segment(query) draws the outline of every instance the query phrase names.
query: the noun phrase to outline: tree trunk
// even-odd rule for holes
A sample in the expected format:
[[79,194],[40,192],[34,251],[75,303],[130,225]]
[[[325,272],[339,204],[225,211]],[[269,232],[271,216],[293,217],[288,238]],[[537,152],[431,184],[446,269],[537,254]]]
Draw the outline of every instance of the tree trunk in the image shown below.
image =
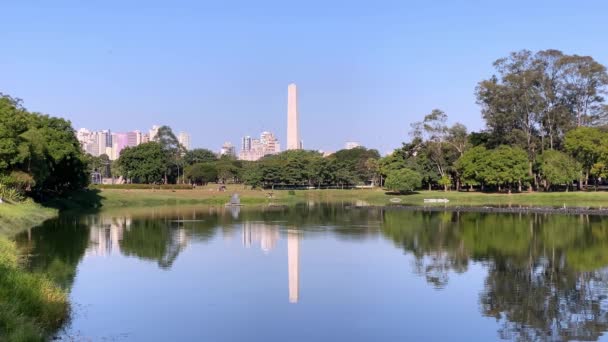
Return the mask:
[[518,192],[522,192],[522,184],[521,180],[518,180]]

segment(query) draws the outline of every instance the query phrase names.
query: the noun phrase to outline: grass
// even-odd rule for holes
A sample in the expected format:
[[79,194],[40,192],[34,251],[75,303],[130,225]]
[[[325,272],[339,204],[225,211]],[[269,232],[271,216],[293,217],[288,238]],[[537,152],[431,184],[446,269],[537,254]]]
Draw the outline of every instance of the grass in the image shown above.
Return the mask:
[[0,237],[0,341],[44,341],[50,333],[56,330],[68,316],[69,306],[66,292],[61,289],[44,276],[25,271],[21,262],[18,251],[14,243],[5,237]]
[[44,207],[38,204],[31,202],[24,202],[26,203],[14,204],[8,204],[6,203],[0,204],[0,236],[12,236],[23,230],[41,223],[44,221],[57,215],[58,211],[52,208]]
[[30,273],[25,268],[19,252],[10,238],[19,232],[30,227],[37,225],[59,213],[56,209],[47,208],[32,202],[18,204],[0,204],[0,341],[44,341],[67,318],[69,310],[69,304],[66,292],[42,275]]
[[[282,190],[256,190],[246,189],[241,185],[228,185],[227,191],[223,192],[217,191],[217,186],[200,187],[193,190],[153,190],[131,189],[104,189],[99,192],[100,201],[98,205],[104,208],[127,207],[144,207],[174,205],[190,205],[194,204],[221,205],[228,203],[233,193],[238,193],[242,204],[257,204],[274,203],[289,204],[308,201],[339,202],[355,202],[360,201],[366,204],[383,206],[391,204],[390,199],[399,198],[402,205],[423,206],[425,198],[445,198],[450,201],[446,204],[429,204],[437,206],[509,206],[542,207],[573,207],[608,208],[608,192],[555,192],[515,193],[511,194],[497,193],[424,191],[401,195],[387,193],[381,189],[321,190],[298,190],[294,191]],[[272,198],[268,197],[272,192]]]

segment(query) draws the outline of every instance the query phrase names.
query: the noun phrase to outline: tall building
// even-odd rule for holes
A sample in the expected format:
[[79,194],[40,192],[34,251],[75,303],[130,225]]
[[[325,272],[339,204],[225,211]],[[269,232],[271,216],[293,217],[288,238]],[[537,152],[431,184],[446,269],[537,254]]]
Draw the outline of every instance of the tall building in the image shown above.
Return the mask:
[[190,150],[191,146],[190,140],[190,136],[188,133],[184,132],[180,132],[178,136],[178,140],[181,145],[187,150]]
[[127,132],[127,146],[132,147],[136,146],[142,143],[142,134],[140,131],[136,130],[135,131]]
[[250,136],[246,136],[242,138],[242,141],[241,152],[250,151],[252,147],[252,140]]
[[239,154],[239,159],[243,160],[254,161],[260,159],[266,155],[273,154],[280,152],[280,145],[277,138],[270,132],[265,131],[261,133],[259,139],[252,138],[248,136],[243,137],[242,142],[241,150]]
[[297,149],[301,149],[302,146],[300,138],[299,127],[299,115],[297,107],[297,85],[293,83],[288,86],[288,98],[287,121],[287,149],[290,150]]
[[225,142],[222,146],[220,150],[220,156],[229,156],[236,157],[236,153],[235,148],[233,144],[229,142]]

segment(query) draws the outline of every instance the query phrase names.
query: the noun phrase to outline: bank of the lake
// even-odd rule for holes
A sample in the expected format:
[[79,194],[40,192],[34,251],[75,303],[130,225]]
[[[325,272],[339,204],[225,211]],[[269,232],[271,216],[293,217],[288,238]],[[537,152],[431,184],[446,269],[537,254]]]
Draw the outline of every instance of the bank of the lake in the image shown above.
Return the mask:
[[0,204],[0,236],[12,236],[26,229],[40,224],[46,220],[56,216],[58,214],[58,210],[40,205],[32,202],[25,202],[27,203],[13,204],[6,203]]
[[31,273],[25,269],[24,258],[11,239],[16,233],[40,224],[58,214],[58,210],[44,207],[35,203],[13,204],[3,203],[0,207],[0,341],[43,341],[60,326],[67,317],[69,312],[68,294],[44,275]]
[[[255,190],[247,189],[240,185],[229,185],[226,191],[217,191],[216,187],[208,187],[189,190],[112,189],[103,189],[95,190],[99,203],[94,205],[104,208],[124,207],[129,206],[139,207],[147,206],[206,204],[207,205],[222,205],[228,202],[233,193],[238,193],[243,204],[264,204],[268,203],[283,204],[291,204],[310,201],[325,202],[359,202],[367,205],[382,206],[394,204],[390,201],[397,198],[403,206],[462,207],[467,207],[472,211],[477,207],[503,207],[542,208],[546,210],[557,208],[592,208],[601,209],[608,208],[608,192],[542,192],[505,194],[501,193],[461,192],[422,191],[410,194],[400,195],[391,194],[381,189],[317,190]],[[448,203],[425,204],[423,199],[449,199]],[[78,194],[72,201],[76,203],[86,203],[86,199],[81,199]]]

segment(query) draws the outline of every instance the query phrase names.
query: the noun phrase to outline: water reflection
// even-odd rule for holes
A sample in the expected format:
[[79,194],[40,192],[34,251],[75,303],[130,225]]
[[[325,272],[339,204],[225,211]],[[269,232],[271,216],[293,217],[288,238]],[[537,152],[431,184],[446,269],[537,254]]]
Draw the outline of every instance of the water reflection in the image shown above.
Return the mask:
[[426,278],[428,282],[439,289],[448,285],[450,272],[465,273],[471,260],[483,262],[488,273],[479,302],[482,314],[496,319],[499,324],[499,333],[502,338],[528,341],[541,340],[597,340],[608,328],[608,284],[607,280],[608,250],[608,226],[600,217],[578,216],[465,214],[449,213],[434,214],[387,211],[385,215],[385,234],[416,258],[416,272]]
[[[282,280],[281,288],[288,287],[288,303],[301,303],[294,308],[306,306],[309,296],[318,295],[319,289],[300,282],[300,273],[316,271],[305,264],[300,270],[300,244],[312,239],[332,241],[328,249],[335,250],[334,257],[340,256],[345,242],[357,242],[361,247],[374,245],[375,241],[388,241],[406,254],[399,261],[412,266],[404,268],[415,279],[424,279],[428,288],[447,293],[456,278],[481,266],[484,280],[479,291],[472,282],[470,288],[477,299],[468,304],[475,307],[476,316],[494,318],[496,337],[514,340],[598,340],[608,328],[608,224],[601,217],[575,216],[416,212],[307,203],[293,208],[276,207],[259,209],[210,207],[204,208],[174,208],[121,212],[113,212],[84,216],[64,216],[18,237],[17,241],[24,253],[30,255],[29,264],[34,272],[44,272],[67,289],[73,285],[78,264],[85,258],[111,260],[123,257],[156,263],[162,271],[170,272],[185,251],[206,249],[225,239],[236,239],[239,250],[260,249],[259,257],[269,263],[279,259],[282,271],[287,260],[287,284]],[[400,293],[402,285],[393,287],[383,283],[388,274],[377,273],[378,280],[373,278],[374,292],[396,297],[417,296],[417,293]],[[373,296],[363,284],[353,283],[350,290],[359,291],[361,296]],[[339,272],[338,265],[329,263],[314,266],[329,272]],[[307,244],[302,249],[304,260],[318,252]],[[375,254],[385,253],[387,246],[382,245],[369,250]],[[350,272],[369,272],[355,264]],[[368,268],[382,270],[382,264],[368,264]],[[387,316],[370,317],[378,324]],[[307,294],[305,299],[300,298],[300,285]],[[422,324],[414,318],[411,324]]]
[[299,260],[300,258],[299,253],[300,235],[298,231],[293,230],[289,230],[287,239],[288,259],[289,300],[290,303],[297,303],[299,299]]

